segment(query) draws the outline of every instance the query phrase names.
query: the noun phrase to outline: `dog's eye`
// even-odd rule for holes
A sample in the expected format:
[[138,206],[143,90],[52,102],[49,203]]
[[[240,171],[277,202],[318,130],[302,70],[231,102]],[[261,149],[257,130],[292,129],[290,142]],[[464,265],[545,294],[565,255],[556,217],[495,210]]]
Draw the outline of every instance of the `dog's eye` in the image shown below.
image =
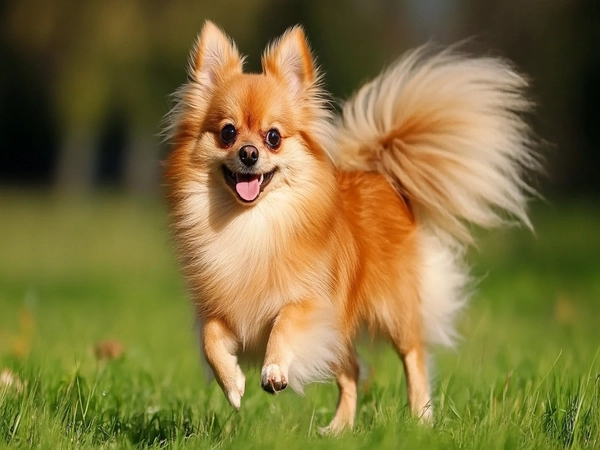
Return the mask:
[[232,143],[235,139],[237,135],[237,132],[233,124],[227,124],[222,128],[221,133],[221,139],[223,143],[223,144],[228,145]]
[[281,136],[278,130],[276,129],[272,129],[268,131],[268,132],[265,139],[267,144],[271,149],[275,150],[280,146],[281,142]]

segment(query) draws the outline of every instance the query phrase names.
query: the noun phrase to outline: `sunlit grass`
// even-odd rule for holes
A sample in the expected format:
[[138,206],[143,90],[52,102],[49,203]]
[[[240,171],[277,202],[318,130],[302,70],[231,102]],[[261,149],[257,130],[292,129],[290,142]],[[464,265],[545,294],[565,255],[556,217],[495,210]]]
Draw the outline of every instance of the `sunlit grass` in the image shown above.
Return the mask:
[[[239,414],[231,410],[216,384],[204,380],[192,329],[191,312],[170,244],[164,209],[159,202],[145,202],[102,196],[91,199],[56,199],[40,194],[5,193],[0,195],[0,371],[7,370],[23,386],[0,387],[0,445],[41,448],[143,448],[151,446],[202,448],[486,448],[600,448],[600,257],[600,211],[590,203],[538,205],[534,211],[535,235],[522,229],[481,233],[480,248],[470,255],[479,288],[459,326],[464,337],[456,351],[435,350],[435,394],[436,422],[433,428],[421,428],[408,414],[403,374],[397,356],[383,344],[362,343],[361,350],[366,370],[360,390],[356,429],[336,439],[319,436],[318,429],[332,418],[337,394],[333,383],[310,386],[304,398],[288,392],[273,398],[260,390],[256,369],[248,368],[248,387]],[[126,350],[119,360],[97,362],[92,351],[96,342],[107,338],[119,340]]]

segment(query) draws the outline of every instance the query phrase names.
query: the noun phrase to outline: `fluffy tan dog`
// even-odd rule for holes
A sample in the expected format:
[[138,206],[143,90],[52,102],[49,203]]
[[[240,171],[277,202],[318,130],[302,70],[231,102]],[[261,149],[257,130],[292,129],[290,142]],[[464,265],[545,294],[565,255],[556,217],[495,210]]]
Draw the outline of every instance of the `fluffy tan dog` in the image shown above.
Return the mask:
[[411,410],[427,422],[433,418],[425,350],[429,344],[451,345],[454,337],[453,319],[465,302],[467,271],[463,261],[465,247],[471,242],[468,223],[489,227],[503,223],[502,214],[530,225],[524,210],[529,189],[522,176],[525,170],[536,166],[521,113],[530,107],[522,92],[527,83],[504,61],[493,58],[469,58],[449,50],[437,54],[425,48],[411,53],[362,88],[343,107],[342,117],[334,118],[302,28],[292,28],[264,51],[261,74],[243,73],[243,59],[230,39],[215,25],[207,21],[190,56],[189,81],[178,91],[168,127],[172,148],[166,171],[171,218],[182,265],[194,301],[204,354],[229,402],[238,409],[245,389],[245,379],[237,358],[263,359],[262,388],[276,394],[288,385],[300,392],[305,383],[334,376],[341,391],[337,411],[327,431],[335,433],[354,424],[359,370],[353,344],[363,326],[392,344],[403,360]]

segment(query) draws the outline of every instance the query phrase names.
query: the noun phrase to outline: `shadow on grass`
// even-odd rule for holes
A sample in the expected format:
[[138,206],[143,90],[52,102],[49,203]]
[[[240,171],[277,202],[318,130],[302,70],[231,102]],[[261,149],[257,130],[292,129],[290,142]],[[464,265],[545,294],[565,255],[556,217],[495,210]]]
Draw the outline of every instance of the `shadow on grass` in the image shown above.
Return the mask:
[[[555,392],[560,395],[548,396],[545,403],[545,409],[542,415],[543,430],[548,439],[566,448],[576,447],[589,448],[596,448],[600,443],[597,424],[598,419],[596,407],[600,402],[600,373],[592,380],[587,380],[578,386],[562,386],[555,382]],[[588,385],[593,382],[593,386]]]
[[196,438],[216,444],[223,440],[224,428],[215,413],[209,413],[197,418],[190,408],[183,407],[155,412],[144,411],[125,416],[118,411],[106,411],[103,415],[103,420],[96,424],[91,431],[93,435],[93,441],[98,444],[113,441],[123,437],[127,439],[130,443],[138,447],[153,446],[164,446],[175,442],[186,441],[192,438]]

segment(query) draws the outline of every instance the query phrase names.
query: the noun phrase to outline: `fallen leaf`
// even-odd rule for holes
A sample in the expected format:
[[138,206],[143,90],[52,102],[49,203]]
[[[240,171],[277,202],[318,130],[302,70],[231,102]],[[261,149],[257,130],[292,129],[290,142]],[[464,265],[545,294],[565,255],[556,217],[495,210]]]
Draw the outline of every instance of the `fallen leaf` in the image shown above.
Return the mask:
[[124,351],[124,347],[119,341],[113,340],[105,340],[97,343],[94,348],[94,353],[97,360],[114,360],[119,358],[123,355]]

